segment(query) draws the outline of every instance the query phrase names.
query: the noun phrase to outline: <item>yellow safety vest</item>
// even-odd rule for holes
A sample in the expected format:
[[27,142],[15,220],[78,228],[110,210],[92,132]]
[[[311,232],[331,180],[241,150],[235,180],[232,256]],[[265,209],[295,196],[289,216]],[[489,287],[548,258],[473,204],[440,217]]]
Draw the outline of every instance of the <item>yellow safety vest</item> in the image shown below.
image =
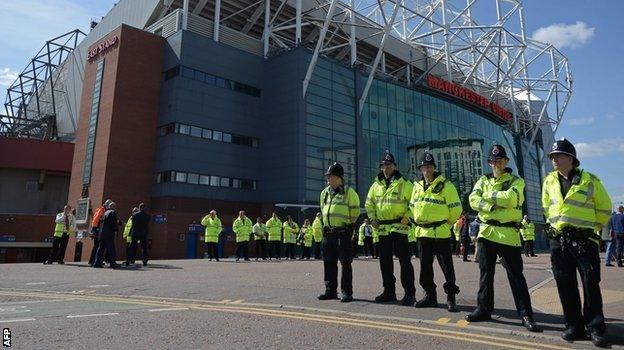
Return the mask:
[[509,224],[513,223],[520,224],[522,217],[522,205],[524,201],[524,193],[525,183],[523,179],[511,174],[511,169],[507,169],[507,172],[498,178],[494,178],[491,174],[482,176],[477,182],[469,196],[470,207],[478,212],[478,217],[481,222],[478,237],[502,244],[519,247],[520,245],[520,234],[518,228],[512,227],[504,227],[485,223],[490,219],[500,223]]
[[68,214],[69,227],[65,228],[65,216],[64,212],[56,214],[54,233],[54,237],[62,237],[63,232],[67,232],[68,236],[72,236],[75,231],[75,218],[72,214]]
[[345,185],[341,191],[333,191],[329,185],[321,192],[320,201],[322,223],[324,227],[339,228],[352,224],[356,221],[359,215],[359,206],[360,202],[357,193],[351,188]]
[[303,242],[305,247],[311,247],[313,242],[313,238],[312,227],[310,226],[304,226],[301,228],[301,232],[303,235]]
[[315,218],[312,224],[312,231],[315,243],[321,243],[322,241],[323,235],[323,231],[322,229],[323,227],[321,219],[317,217],[318,218]]
[[[265,240],[266,240],[267,226],[263,223],[256,223],[252,228],[252,232],[254,233],[253,238],[258,241]],[[259,236],[255,234],[259,234],[261,236]]]
[[[565,198],[562,197],[560,184],[558,178],[558,173],[555,171],[550,173],[545,177],[542,192],[542,205],[544,209],[547,222],[556,230],[561,231],[564,227],[569,226],[586,229],[590,229],[594,232],[600,231],[602,227],[609,221],[612,205],[610,197],[601,182],[595,175],[583,170],[577,169],[577,174],[578,180],[574,181]],[[598,237],[589,236],[591,240],[597,243],[599,242]]]
[[[386,187],[386,181],[382,172],[376,178],[370,188],[366,199],[365,206],[369,219],[382,221],[385,220],[392,220],[406,218],[410,218],[409,205],[413,187],[412,182],[405,178],[397,171],[396,171],[389,186]],[[405,234],[409,233],[409,226],[397,223],[393,224],[388,224],[380,225],[378,229],[379,236],[383,236],[387,235],[391,232],[396,232]]]
[[426,224],[445,221],[440,226],[427,228],[416,226],[415,231],[416,237],[437,238],[446,239],[451,237],[451,225],[455,223],[461,214],[462,210],[461,202],[457,191],[453,183],[447,180],[444,176],[440,174],[435,177],[431,184],[425,189],[424,178],[414,184],[410,204],[414,221],[418,224]]
[[205,226],[205,230],[204,241],[206,243],[218,243],[220,234],[222,230],[222,224],[220,220],[216,215],[213,219],[207,214],[201,221],[201,225]]
[[283,224],[283,243],[286,244],[292,243],[292,244],[296,243],[296,236],[299,231],[299,226],[293,220],[291,224],[289,224],[287,220]]
[[251,221],[247,216],[243,220],[239,217],[233,222],[233,230],[236,235],[236,243],[243,242],[247,242],[249,241],[252,230],[253,223]]
[[282,237],[282,222],[280,219],[271,217],[268,221],[267,220],[266,226],[268,233],[268,240],[271,241],[280,241]]
[[127,243],[131,243],[132,241],[131,231],[132,225],[132,217],[130,217],[126,223],[124,227],[123,235],[122,235],[124,239],[125,239]]

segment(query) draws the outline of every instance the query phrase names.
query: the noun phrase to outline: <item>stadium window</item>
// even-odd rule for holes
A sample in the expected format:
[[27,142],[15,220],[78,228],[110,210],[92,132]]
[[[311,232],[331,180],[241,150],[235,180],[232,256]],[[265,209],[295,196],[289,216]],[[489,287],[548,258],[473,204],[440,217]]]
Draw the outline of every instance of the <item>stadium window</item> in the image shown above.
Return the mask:
[[219,87],[225,88],[226,86],[226,80],[222,78],[218,77],[216,77],[216,86]]
[[198,71],[196,70],[194,75],[194,79],[199,81],[204,82],[205,80],[206,74],[204,72]]
[[213,131],[213,140],[218,141],[222,141],[222,132],[218,131]]
[[190,131],[190,135],[194,137],[202,137],[202,130],[200,127],[192,126],[191,125]]
[[187,173],[183,172],[175,172],[175,181],[178,182],[187,182]]
[[205,81],[207,83],[211,85],[215,85],[216,76],[210,74],[206,74]]
[[182,76],[185,77],[189,78],[194,79],[194,70],[190,68],[186,67],[182,67]]
[[210,176],[206,175],[199,175],[199,184],[202,185],[210,185]]
[[162,179],[162,175],[161,173],[158,173],[154,174],[154,182],[157,183],[161,183]]
[[202,132],[202,138],[209,139],[213,138],[212,137],[212,130],[208,129],[203,129]]
[[210,186],[214,186],[217,187],[219,186],[219,182],[220,180],[218,176],[210,176]]
[[172,178],[172,176],[173,172],[169,171],[165,172],[163,172],[162,175],[161,179],[163,183],[166,182],[171,182]]
[[241,180],[239,179],[232,179],[232,186],[233,188],[237,188],[237,189],[241,187]]
[[187,182],[190,184],[198,184],[199,182],[199,174],[191,173],[189,173],[187,177]]
[[223,142],[230,143],[232,142],[232,135],[228,133],[223,133],[222,138],[223,136]]
[[179,124],[179,133],[182,134],[189,135],[190,131],[190,126],[188,125],[183,124]]
[[230,178],[224,177],[222,177],[220,181],[220,186],[223,187],[230,187]]

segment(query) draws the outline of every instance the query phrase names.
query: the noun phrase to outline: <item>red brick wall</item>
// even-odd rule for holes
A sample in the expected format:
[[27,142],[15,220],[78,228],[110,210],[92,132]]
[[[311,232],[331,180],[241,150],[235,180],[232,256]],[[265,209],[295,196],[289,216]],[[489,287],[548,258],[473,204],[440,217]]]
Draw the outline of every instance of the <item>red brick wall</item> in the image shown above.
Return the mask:
[[[85,63],[85,74],[75,147],[69,195],[69,203],[75,203],[81,196],[83,171],[96,64],[99,57],[105,58],[100,100],[100,104],[89,194],[93,210],[105,200],[109,198],[117,203],[118,217],[126,221],[132,208],[142,202],[149,203],[153,171],[153,165],[164,43],[164,38],[128,26],[122,25],[92,46],[89,50],[103,41],[116,35],[119,39],[116,44],[91,61]],[[88,260],[92,242],[86,239],[83,248],[82,260]],[[73,257],[75,242],[71,238],[67,251],[66,257]],[[117,251],[120,258],[124,256],[123,242],[117,240]]]
[[54,233],[55,215],[35,214],[0,214],[0,236],[5,235],[15,235],[15,242],[43,242],[45,237],[52,237]]

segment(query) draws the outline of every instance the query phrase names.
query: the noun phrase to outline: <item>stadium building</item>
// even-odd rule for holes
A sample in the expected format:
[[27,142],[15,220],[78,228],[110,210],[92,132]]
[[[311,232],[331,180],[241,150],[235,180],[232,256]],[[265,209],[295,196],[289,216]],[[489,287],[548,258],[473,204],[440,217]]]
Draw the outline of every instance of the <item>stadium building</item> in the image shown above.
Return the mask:
[[[411,179],[419,177],[417,161],[424,150],[432,151],[440,168],[457,185],[467,210],[467,196],[478,177],[489,171],[485,154],[494,142],[506,147],[511,158],[510,166],[527,181],[525,211],[537,224],[544,222],[540,201],[540,183],[550,166],[543,147],[551,144],[572,92],[572,80],[567,58],[551,45],[527,38],[521,1],[433,1],[191,0],[120,0],[86,35],[77,30],[49,41],[9,89],[0,131],[4,137],[41,139],[74,143],[73,159],[67,197],[82,222],[77,237],[71,239],[67,255],[86,261],[92,240],[85,238],[89,213],[109,197],[117,202],[120,219],[126,220],[133,206],[145,201],[154,219],[150,230],[153,258],[197,257],[202,253],[200,218],[215,208],[227,228],[222,247],[228,252],[232,247],[231,222],[241,208],[252,218],[269,215],[277,207],[301,218],[314,215],[327,166],[336,160],[345,166],[347,184],[356,188],[363,202],[384,150],[394,153],[400,170]],[[50,50],[59,51],[51,60]]]

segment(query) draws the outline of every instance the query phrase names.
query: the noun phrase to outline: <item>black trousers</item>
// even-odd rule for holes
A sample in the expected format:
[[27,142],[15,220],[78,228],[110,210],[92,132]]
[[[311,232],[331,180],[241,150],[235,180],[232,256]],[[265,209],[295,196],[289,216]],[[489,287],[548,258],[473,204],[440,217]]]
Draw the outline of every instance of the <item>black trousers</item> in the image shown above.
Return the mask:
[[54,237],[53,241],[52,250],[50,255],[48,261],[52,262],[56,261],[59,262],[63,262],[66,248],[68,243],[69,235],[64,231],[61,237]]
[[624,234],[620,234],[616,233],[616,260],[616,264],[621,267],[623,263],[622,260],[624,257]]
[[415,295],[415,289],[414,272],[409,251],[409,244],[407,235],[395,232],[391,232],[386,236],[379,236],[379,259],[384,291],[394,293],[396,280],[394,274],[393,251],[399,259],[401,270],[401,283],[407,295]]
[[278,240],[271,240],[273,241],[269,241],[269,258],[275,258],[280,259],[281,255],[281,242]]
[[213,259],[214,257],[217,261],[219,260],[218,249],[218,243],[214,242],[206,242],[206,247],[209,259]]
[[142,251],[142,259],[143,263],[147,263],[149,258],[148,245],[148,241],[146,237],[132,237],[132,241],[130,247],[131,257],[130,261],[134,262],[136,260],[137,250],[137,246],[140,241],[140,243]]
[[520,316],[532,316],[533,313],[527,285],[523,272],[523,264],[521,251],[521,247],[516,247],[502,244],[483,239],[479,239],[478,243],[478,259],[480,271],[480,281],[478,295],[478,309],[484,312],[491,313],[494,308],[494,281],[495,269],[498,256],[503,259],[503,265],[506,269],[508,279],[512,292],[517,311]]
[[352,264],[353,256],[351,232],[338,234],[334,233],[326,234],[322,240],[324,271],[324,278],[326,290],[332,292],[336,292],[338,285],[337,281],[338,271],[338,260],[341,264],[341,291],[346,294],[353,294],[352,277]]
[[419,248],[418,241],[414,242],[411,242],[409,243],[411,252],[412,255],[416,257],[420,257],[419,250]]
[[293,243],[286,243],[284,244],[285,248],[285,251],[284,256],[287,258],[294,259],[295,257],[295,244]]
[[248,259],[248,241],[244,241],[242,242],[237,242],[237,248],[236,255],[237,259],[243,258],[244,260]]
[[126,262],[129,263],[133,263],[135,262],[131,260],[132,258],[131,247],[131,242],[126,242]]
[[114,240],[114,236],[110,235],[105,237],[100,237],[96,256],[96,260],[94,261],[94,265],[102,265],[104,262],[105,253],[109,263],[113,266],[116,265],[116,254]]
[[436,295],[436,284],[434,283],[433,260],[436,257],[444,275],[446,281],[443,286],[444,290],[447,295],[454,295],[459,293],[459,287],[455,284],[456,280],[452,257],[452,247],[451,238],[447,239],[425,238],[418,238],[420,261],[420,273],[419,282],[427,295]]
[[[574,326],[581,331],[586,325],[589,330],[594,329],[602,333],[606,328],[604,318],[601,291],[599,285],[600,279],[600,261],[598,245],[590,241],[582,240],[573,240],[562,243],[558,240],[550,240],[552,268],[563,310],[566,327]],[[580,275],[583,288],[583,309],[581,309],[581,300],[578,290],[577,269]]]
[[363,246],[363,253],[365,256],[372,255],[373,258],[376,257],[376,253],[373,246],[373,240],[372,236],[366,236],[364,237]]
[[311,255],[310,253],[311,247],[308,247],[303,244],[301,244],[301,248],[302,252],[301,259],[310,259]]
[[256,259],[260,258],[262,259],[266,259],[266,240],[262,239],[263,240],[255,240],[255,253]]
[[524,247],[525,255],[528,256],[534,256],[534,240],[525,240],[524,243]]
[[317,260],[322,258],[321,250],[322,248],[322,242],[316,242],[316,240],[313,244],[314,254],[314,258],[317,259]]
[[[97,231],[93,237],[93,246],[89,260],[89,265],[93,265],[95,261],[97,256],[97,252],[99,245],[99,239]],[[108,258],[108,255],[106,255],[106,260],[110,260]]]
[[462,257],[465,262],[466,261],[468,260],[468,255],[470,247],[470,243],[471,243],[470,239],[466,239],[464,240],[463,240],[461,244],[462,244],[464,249],[463,248]]

